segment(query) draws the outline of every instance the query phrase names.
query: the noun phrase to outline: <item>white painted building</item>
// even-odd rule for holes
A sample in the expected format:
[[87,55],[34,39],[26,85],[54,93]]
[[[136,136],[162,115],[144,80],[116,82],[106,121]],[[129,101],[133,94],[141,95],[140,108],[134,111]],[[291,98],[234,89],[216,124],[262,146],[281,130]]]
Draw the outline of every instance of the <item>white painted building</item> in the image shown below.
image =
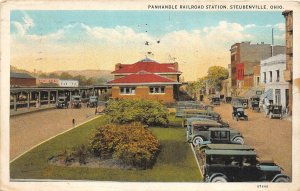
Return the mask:
[[64,80],[60,79],[59,82],[59,86],[62,87],[78,87],[79,85],[79,81],[77,80]]
[[273,100],[273,103],[276,104],[282,105],[284,110],[286,108],[288,104],[288,98],[289,94],[288,96],[288,82],[285,81],[284,78],[283,74],[286,69],[286,55],[284,54],[281,54],[277,55],[261,61],[260,65],[261,67],[261,74],[260,79],[261,79],[260,83],[265,87],[265,92],[262,96],[261,98],[267,100],[265,101]]

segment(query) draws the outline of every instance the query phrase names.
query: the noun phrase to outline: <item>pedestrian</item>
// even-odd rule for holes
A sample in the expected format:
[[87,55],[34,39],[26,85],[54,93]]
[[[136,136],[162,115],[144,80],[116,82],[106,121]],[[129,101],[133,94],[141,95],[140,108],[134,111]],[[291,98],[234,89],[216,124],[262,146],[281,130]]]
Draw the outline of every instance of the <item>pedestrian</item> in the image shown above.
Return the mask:
[[75,125],[75,119],[73,117],[72,122],[74,128]]

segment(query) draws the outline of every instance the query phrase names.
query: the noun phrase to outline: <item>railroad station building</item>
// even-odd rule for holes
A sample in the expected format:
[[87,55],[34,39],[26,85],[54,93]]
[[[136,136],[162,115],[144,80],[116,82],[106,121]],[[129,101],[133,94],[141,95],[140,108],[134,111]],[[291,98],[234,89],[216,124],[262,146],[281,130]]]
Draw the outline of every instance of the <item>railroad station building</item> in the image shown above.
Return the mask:
[[161,101],[168,103],[175,102],[179,95],[179,84],[180,86],[179,77],[182,73],[178,69],[178,63],[159,63],[155,61],[148,58],[144,59],[132,64],[123,64],[119,63],[115,65],[115,71],[111,72],[114,76],[114,79],[108,82],[108,85],[112,86],[112,98],[130,99],[134,99],[138,98],[143,99],[147,99]]

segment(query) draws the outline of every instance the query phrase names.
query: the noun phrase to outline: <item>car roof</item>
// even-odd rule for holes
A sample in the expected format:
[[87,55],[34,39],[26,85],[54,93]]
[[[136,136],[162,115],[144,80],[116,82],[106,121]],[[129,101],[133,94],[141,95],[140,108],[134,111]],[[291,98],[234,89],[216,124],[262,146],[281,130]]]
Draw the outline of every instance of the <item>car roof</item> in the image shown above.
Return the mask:
[[245,155],[252,156],[256,156],[256,152],[252,150],[219,150],[205,149],[205,154],[208,155],[237,155],[241,156]]
[[234,144],[209,144],[205,145],[206,147],[206,148],[218,150],[254,150],[254,148],[252,148],[252,147],[248,145]]
[[214,128],[210,128],[210,130],[215,131],[230,131],[230,129],[228,128],[224,128],[212,127]]
[[203,120],[201,121],[194,121],[193,120],[192,125],[202,125],[217,126],[221,126],[221,124],[216,122],[217,121],[209,120]]
[[199,115],[196,117],[192,117],[186,118],[186,121],[190,122],[197,121],[201,121],[205,120],[210,121],[215,121],[210,119],[213,117],[206,115]]

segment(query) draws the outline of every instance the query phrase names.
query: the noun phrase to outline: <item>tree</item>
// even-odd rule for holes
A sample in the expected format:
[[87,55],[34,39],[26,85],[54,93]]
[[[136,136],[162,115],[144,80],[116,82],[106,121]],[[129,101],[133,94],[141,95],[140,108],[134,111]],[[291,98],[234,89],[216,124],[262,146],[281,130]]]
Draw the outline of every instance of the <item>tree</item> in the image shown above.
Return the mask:
[[200,85],[199,81],[195,81],[193,82],[189,82],[187,86],[187,91],[190,96],[194,98],[197,93],[200,92]]
[[59,77],[61,78],[59,79],[72,79],[73,76],[66,72],[62,72]]
[[213,66],[208,69],[208,73],[207,77],[209,85],[214,88],[218,91],[221,91],[221,84],[222,80],[224,80],[228,78],[228,70],[225,68],[221,66]]

